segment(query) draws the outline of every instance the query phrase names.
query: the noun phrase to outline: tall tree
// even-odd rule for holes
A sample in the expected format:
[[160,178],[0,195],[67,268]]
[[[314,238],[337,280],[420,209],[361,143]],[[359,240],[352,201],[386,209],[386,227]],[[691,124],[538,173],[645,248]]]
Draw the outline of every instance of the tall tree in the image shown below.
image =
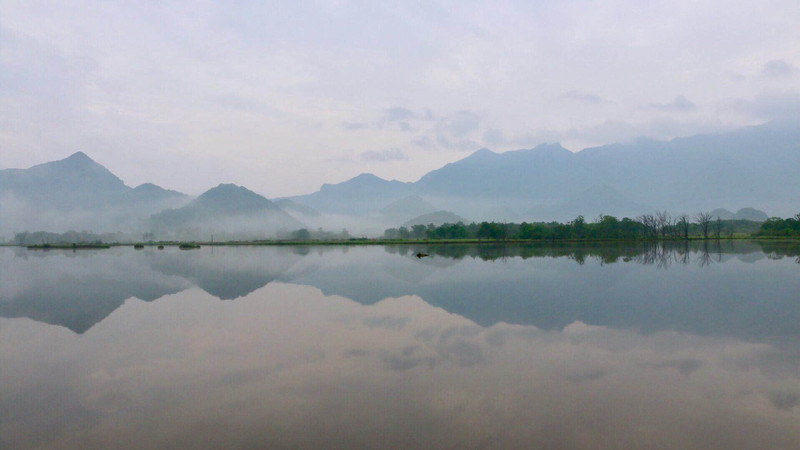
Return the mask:
[[700,212],[695,215],[695,219],[700,227],[702,234],[704,239],[708,239],[709,235],[710,226],[712,219],[712,214],[709,212]]
[[681,214],[677,220],[677,227],[681,236],[684,240],[688,240],[689,226],[689,218],[687,214]]
[[670,231],[672,219],[670,214],[666,211],[656,212],[656,219],[657,227],[662,239],[666,239],[667,233]]

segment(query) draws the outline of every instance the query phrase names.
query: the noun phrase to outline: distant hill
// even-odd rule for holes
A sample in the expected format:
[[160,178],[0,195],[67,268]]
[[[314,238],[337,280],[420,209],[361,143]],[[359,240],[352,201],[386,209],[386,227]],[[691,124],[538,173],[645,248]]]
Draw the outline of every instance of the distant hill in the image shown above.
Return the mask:
[[743,220],[747,220],[759,222],[764,222],[770,217],[763,211],[759,210],[749,207],[745,207],[736,212],[733,219]]
[[571,173],[574,169],[574,154],[558,144],[544,144],[530,150],[521,150],[502,153],[495,153],[487,149],[482,149],[463,159],[446,165],[423,176],[415,185],[417,192],[430,194],[449,195],[457,194],[462,197],[481,198],[512,197],[510,198],[563,197],[564,193],[571,192],[571,187],[581,183]]
[[[221,185],[209,190],[194,200],[184,194],[148,183],[132,188],[111,172],[82,152],[78,152],[62,160],[42,164],[26,169],[12,169],[0,170],[0,235],[26,230],[35,231],[64,232],[69,230],[118,231],[133,233],[156,231],[174,237],[187,237],[208,238],[212,230],[222,238],[271,238],[279,230],[289,231],[303,227],[302,223],[291,216],[269,200],[243,187],[232,185]],[[299,203],[296,208],[313,211]]]
[[63,232],[68,230],[117,231],[131,231],[137,228],[143,218],[166,208],[179,206],[188,201],[188,196],[179,192],[167,190],[149,183],[133,188],[129,187],[117,176],[82,152],[77,152],[64,159],[37,165],[27,169],[10,169],[0,170],[0,234],[26,230],[44,230],[54,232]]
[[322,216],[320,212],[308,206],[302,205],[292,200],[285,198],[282,199],[274,200],[275,204],[288,213],[296,217],[317,217]]
[[714,220],[718,219],[723,220],[730,220],[734,218],[734,213],[724,208],[717,208],[710,213]]
[[82,152],[77,152],[64,159],[34,166],[28,169],[10,169],[0,170],[0,195],[12,195],[21,201],[33,203],[42,208],[54,208],[65,210],[76,208],[94,209],[106,205],[131,189],[120,179]]
[[289,231],[305,227],[302,223],[291,216],[270,200],[243,187],[232,184],[221,184],[204,193],[183,207],[175,209],[169,209],[153,215],[149,220],[150,229],[160,235],[172,233],[185,237],[208,238],[210,233],[216,233],[221,239],[231,235],[246,236],[252,238],[267,237],[280,229]]
[[299,203],[311,206],[327,213],[360,215],[378,211],[390,202],[414,195],[477,219],[487,219],[493,208],[501,207],[524,212],[525,219],[570,220],[576,214],[589,216],[599,212],[618,216],[646,213],[656,209],[676,212],[707,211],[720,204],[752,204],[781,215],[792,215],[800,209],[800,176],[800,121],[777,121],[727,132],[678,138],[666,142],[642,139],[626,143],[611,144],[572,152],[557,144],[545,144],[529,149],[497,153],[484,149],[428,173],[412,184],[385,180],[366,174],[335,185],[325,185],[316,193],[291,198]]
[[765,222],[769,217],[765,212],[749,207],[745,208],[742,208],[735,213],[723,208],[719,208],[711,211],[711,215],[714,219],[718,218],[722,220],[747,220],[757,222]]
[[120,200],[127,205],[131,205],[147,203],[158,203],[180,201],[185,201],[189,199],[188,195],[172,190],[168,190],[151,183],[144,183],[123,193]]
[[[792,216],[800,210],[800,120],[784,120],[722,133],[691,136],[663,142],[645,139],[584,149],[574,153],[557,144],[545,144],[529,149],[498,153],[483,149],[424,175],[416,182],[389,181],[367,173],[338,184],[324,184],[316,193],[280,199],[287,209],[315,227],[348,228],[357,226],[374,233],[383,228],[442,208],[479,221],[570,220],[579,214],[590,220],[600,213],[622,217],[663,210],[678,214],[710,210],[719,205],[753,205],[781,216]],[[252,211],[274,212],[266,223],[294,227],[299,223],[278,206],[255,193],[234,195],[228,200],[224,192],[208,194],[222,196],[215,208],[204,206],[207,197],[189,205],[190,197],[148,183],[134,188],[80,151],[64,159],[24,169],[0,169],[0,236],[24,230],[66,231],[70,229],[103,232],[142,230],[154,226],[167,230],[169,223],[189,230],[193,219],[218,226],[222,217],[253,215]],[[716,213],[756,221],[767,218],[762,211],[744,207],[735,213],[721,210]]]
[[412,194],[409,190],[412,183],[404,183],[396,180],[388,181],[371,174],[362,174],[344,182],[336,184],[325,184],[315,193],[303,196],[291,197],[290,199],[324,213],[332,214],[361,215],[371,212],[376,212],[391,202]]
[[431,224],[438,226],[448,223],[454,224],[459,222],[468,223],[468,221],[462,217],[448,211],[441,210],[419,216],[405,222],[402,226],[409,227],[420,224],[425,225]]
[[416,195],[412,195],[395,201],[382,208],[379,212],[385,215],[411,217],[435,211],[436,208],[428,202]]

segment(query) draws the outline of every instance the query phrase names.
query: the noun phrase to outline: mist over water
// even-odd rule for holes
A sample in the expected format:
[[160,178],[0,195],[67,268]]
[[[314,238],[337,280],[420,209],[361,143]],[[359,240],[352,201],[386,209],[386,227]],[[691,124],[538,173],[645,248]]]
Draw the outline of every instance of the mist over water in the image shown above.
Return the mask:
[[797,301],[800,247],[742,242],[687,246],[644,245],[316,247],[205,247],[195,251],[118,248],[85,252],[0,249],[0,446],[10,448],[270,447],[450,447],[527,448],[531,446],[578,448],[788,448],[800,446],[800,305]]

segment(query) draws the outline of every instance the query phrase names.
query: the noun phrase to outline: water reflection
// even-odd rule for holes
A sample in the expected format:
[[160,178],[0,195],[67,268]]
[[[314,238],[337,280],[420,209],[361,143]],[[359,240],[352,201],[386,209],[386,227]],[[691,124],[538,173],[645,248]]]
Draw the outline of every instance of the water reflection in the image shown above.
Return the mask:
[[608,243],[587,243],[555,242],[551,243],[463,245],[459,244],[428,246],[423,244],[406,246],[385,246],[386,252],[403,255],[414,254],[421,252],[456,259],[468,257],[489,261],[500,260],[517,257],[524,259],[549,257],[554,258],[563,257],[571,259],[582,265],[588,260],[594,259],[603,264],[611,264],[619,262],[633,262],[667,268],[674,264],[696,264],[702,267],[734,256],[744,260],[754,257],[751,262],[768,256],[774,259],[786,256],[797,258],[800,247],[797,243],[786,242],[717,240],[713,241],[642,242]]
[[77,333],[83,333],[122,305],[127,298],[135,297],[148,302],[188,288],[192,285],[183,279],[163,275],[144,266],[139,259],[122,256],[121,251],[39,252],[7,248],[0,250],[0,266],[4,267],[0,275],[0,317],[25,317],[45,323],[67,327]]
[[[569,245],[398,246],[394,247],[221,247],[191,252],[145,250],[136,252],[128,248],[84,252],[0,250],[0,261],[5,269],[0,276],[0,317],[23,317],[68,328],[82,334],[133,297],[149,301],[195,286],[222,300],[242,298],[274,281],[314,286],[327,295],[342,295],[367,306],[387,298],[411,295],[486,327],[501,322],[556,330],[576,321],[648,333],[668,329],[702,335],[736,336],[752,340],[796,340],[800,333],[800,309],[794,295],[800,287],[795,263],[800,247],[790,244],[722,241],[709,243]],[[422,259],[412,256],[421,251],[432,255]]]
[[83,335],[30,321],[0,320],[0,448],[428,448],[796,448],[800,443],[800,382],[795,359],[790,361],[772,345],[722,337],[705,337],[668,331],[648,335],[575,321],[559,330],[500,323],[486,327],[431,305],[413,295],[362,305],[343,297],[325,297],[316,288],[280,283],[272,283],[234,302],[223,302],[195,288],[150,303],[131,301]]

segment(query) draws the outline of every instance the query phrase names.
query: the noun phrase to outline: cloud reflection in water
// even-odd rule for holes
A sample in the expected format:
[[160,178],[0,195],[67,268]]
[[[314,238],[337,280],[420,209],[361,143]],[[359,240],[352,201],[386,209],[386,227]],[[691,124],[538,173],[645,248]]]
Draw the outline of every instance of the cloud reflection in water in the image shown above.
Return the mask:
[[441,447],[656,448],[791,448],[800,445],[797,360],[775,364],[781,351],[767,343],[750,343],[728,337],[705,337],[669,331],[644,334],[575,322],[554,330],[500,323],[485,328],[413,296],[390,298],[367,306],[339,296],[325,297],[314,287],[272,283],[234,302],[222,302],[195,288],[148,303],[131,299],[84,335],[30,321],[0,319],[0,443],[8,447],[110,448],[175,447]]

